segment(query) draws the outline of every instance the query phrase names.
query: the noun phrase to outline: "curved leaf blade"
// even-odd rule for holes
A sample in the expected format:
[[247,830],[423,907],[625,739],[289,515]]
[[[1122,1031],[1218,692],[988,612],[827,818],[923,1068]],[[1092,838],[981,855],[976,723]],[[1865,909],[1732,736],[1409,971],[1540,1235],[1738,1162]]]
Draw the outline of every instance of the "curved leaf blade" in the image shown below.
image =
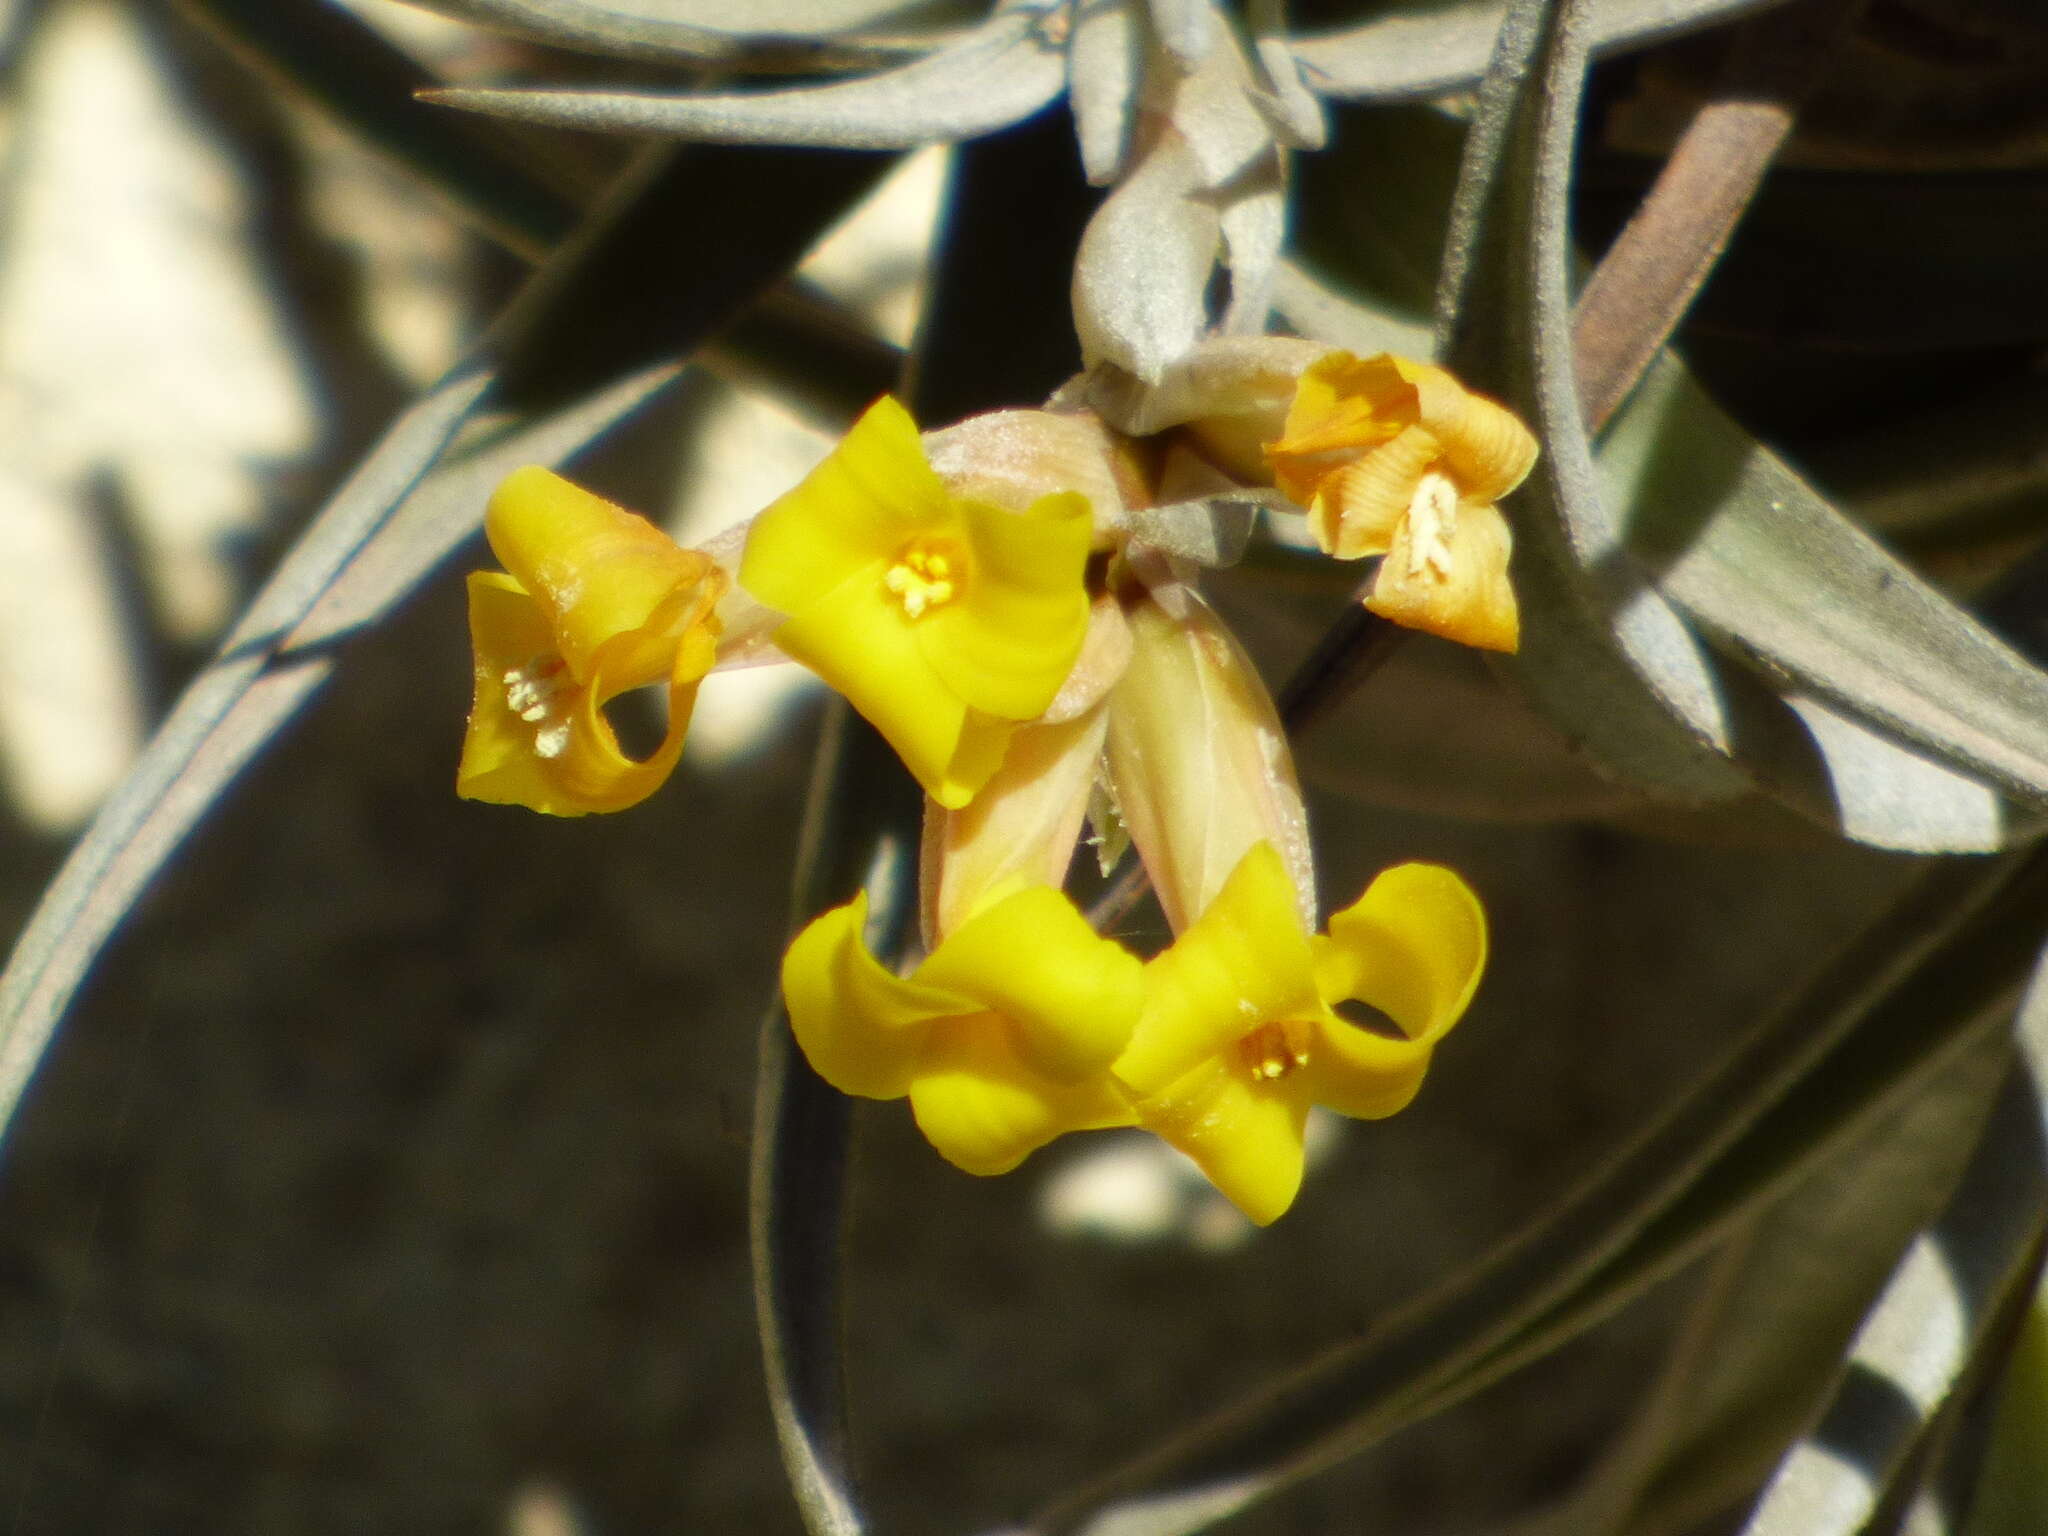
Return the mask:
[[[1506,0],[1466,0],[1463,4],[1433,8],[1424,13],[1387,15],[1342,31],[1295,39],[1291,45],[1312,89],[1324,96],[1388,101],[1425,97],[1473,85],[1483,77],[1509,9]],[[1590,16],[1590,45],[1598,53],[1627,51],[1723,22],[1783,0],[1602,0]]]
[[[416,0],[423,8],[511,35],[567,49],[660,62],[714,62],[742,67],[786,69],[842,66],[918,47],[913,27],[922,19],[935,26],[962,19],[971,12],[967,5],[938,3],[907,7],[902,0],[804,0],[799,4],[755,4],[743,16],[754,25],[735,28],[735,8],[718,0],[661,0],[639,5],[608,0]],[[865,38],[857,34],[872,27],[913,36]]]
[[672,95],[650,93],[460,89],[430,92],[426,99],[450,106],[536,124],[600,132],[654,135],[708,142],[850,149],[899,149],[976,137],[1020,121],[1053,100],[1065,88],[1066,56],[1046,35],[1041,15],[1016,9],[997,16],[964,41],[898,68],[828,85],[749,93]]

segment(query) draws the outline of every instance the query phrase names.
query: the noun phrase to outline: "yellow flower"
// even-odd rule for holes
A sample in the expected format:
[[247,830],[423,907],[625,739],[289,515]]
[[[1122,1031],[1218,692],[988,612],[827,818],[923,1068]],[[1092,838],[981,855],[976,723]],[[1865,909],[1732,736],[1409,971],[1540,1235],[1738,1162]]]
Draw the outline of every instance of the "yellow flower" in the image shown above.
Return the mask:
[[793,1033],[815,1071],[843,1092],[879,1100],[908,1096],[919,1127],[942,1156],[969,1173],[1007,1172],[1035,1149],[1063,1132],[1133,1123],[1126,1100],[1104,1070],[1128,1042],[1144,991],[1142,963],[1113,942],[1096,935],[1063,894],[1042,884],[1020,890],[980,911],[939,944],[907,980],[877,963],[862,943],[866,896],[821,915],[798,935],[783,961],[782,984]]
[[[1146,999],[1135,1032],[1111,1071],[1133,1096],[1138,1121],[1193,1159],[1225,1195],[1256,1223],[1269,1224],[1292,1204],[1303,1173],[1303,1126],[1312,1104],[1360,1118],[1382,1118],[1405,1106],[1418,1089],[1435,1043],[1459,1018],[1476,987],[1487,951],[1485,921],[1476,897],[1457,875],[1439,866],[1411,863],[1384,871],[1355,903],[1330,919],[1327,936],[1306,933],[1283,862],[1270,843],[1260,842],[1247,853],[1201,916],[1146,968]],[[1354,1001],[1379,1010],[1401,1030],[1398,1037],[1349,1021],[1342,1011]]]
[[886,397],[874,405],[815,471],[756,518],[742,558],[738,580],[752,596],[790,616],[773,636],[780,649],[821,675],[878,728],[929,794],[947,808],[965,806],[999,766],[1014,723],[1036,717],[1052,702],[1080,650],[1090,610],[1082,579],[1093,531],[1089,502],[1072,491],[1044,496],[1020,513],[951,493],[928,462],[908,412]]
[[1513,412],[1470,391],[1442,369],[1385,354],[1362,360],[1342,351],[1321,357],[1301,375],[1281,438],[1264,449],[1279,489],[1308,510],[1310,530],[1320,548],[1340,559],[1384,556],[1366,605],[1395,622],[1489,649],[1513,651],[1518,645],[1518,612],[1506,570],[1513,540],[1495,503],[1522,482],[1538,456],[1535,440]]
[[[475,573],[469,577],[470,622],[475,658],[475,693],[456,786],[463,797],[562,815],[621,810],[647,797],[669,776],[678,760],[699,680],[711,666],[718,627],[713,611],[727,580],[707,555],[681,548],[646,521],[536,466],[509,475],[493,495],[486,516],[486,536],[509,574]],[[662,681],[669,686],[667,733],[657,750],[642,762],[624,754],[602,707],[623,692]]]

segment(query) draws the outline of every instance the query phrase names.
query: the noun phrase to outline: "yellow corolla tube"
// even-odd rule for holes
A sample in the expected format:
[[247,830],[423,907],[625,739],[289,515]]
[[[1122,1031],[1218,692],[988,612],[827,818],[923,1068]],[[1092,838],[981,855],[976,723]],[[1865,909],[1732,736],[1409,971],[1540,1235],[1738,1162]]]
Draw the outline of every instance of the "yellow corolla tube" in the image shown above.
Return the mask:
[[751,596],[789,616],[773,636],[778,647],[830,683],[882,732],[929,794],[944,807],[966,805],[1000,765],[1013,725],[1044,713],[1072,668],[1087,628],[1090,604],[1082,581],[1093,532],[1089,501],[1073,491],[1042,496],[1021,513],[951,493],[927,460],[914,423],[900,404],[886,397],[876,403],[811,475],[755,518],[739,565],[739,583]]
[[1444,369],[1385,354],[1365,359],[1333,351],[1302,373],[1281,438],[1266,445],[1265,453],[1278,489],[1307,509],[1310,532],[1322,550],[1340,559],[1383,556],[1366,605],[1393,621],[1484,648],[1511,651],[1519,644],[1519,614],[1508,576],[1512,536],[1495,502],[1521,484],[1537,459],[1537,442],[1511,410],[1468,390]]
[[1096,934],[1064,895],[1048,886],[1031,886],[985,908],[945,939],[907,979],[892,974],[870,954],[861,938],[867,915],[866,895],[817,917],[791,944],[782,969],[784,996],[796,1042],[819,1075],[843,1092],[882,1100],[908,1096],[919,1127],[940,1154],[970,1174],[1006,1173],[1036,1148],[1065,1132],[1134,1123],[1130,1106],[1106,1070],[1129,1041],[1144,995],[1143,965],[1117,944]]
[[[678,761],[699,681],[712,665],[718,629],[713,613],[727,579],[707,555],[680,547],[653,525],[541,468],[528,466],[508,477],[493,495],[486,516],[486,534],[506,573],[474,573],[469,580],[470,625],[475,661],[474,698],[457,779],[458,792],[468,799],[521,805],[547,814],[572,815],[620,810],[645,798],[665,781]],[[604,705],[629,690],[664,682],[668,688],[668,723],[662,743],[643,761],[627,756],[604,712]]]
[[[1407,1105],[1418,1089],[1436,1042],[1462,1016],[1483,972],[1487,943],[1485,919],[1477,898],[1456,874],[1438,866],[1408,863],[1382,873],[1357,901],[1331,919],[1327,936],[1305,933],[1287,872],[1270,842],[1248,851],[1203,914],[1147,966],[1145,1003],[1129,1044],[1110,1070],[1131,1096],[1137,1121],[1189,1156],[1245,1215],[1263,1226],[1286,1212],[1304,1174],[1304,1122],[1314,1104],[1362,1119],[1384,1117]],[[1344,1016],[1353,1003],[1377,1009],[1394,1031]]]

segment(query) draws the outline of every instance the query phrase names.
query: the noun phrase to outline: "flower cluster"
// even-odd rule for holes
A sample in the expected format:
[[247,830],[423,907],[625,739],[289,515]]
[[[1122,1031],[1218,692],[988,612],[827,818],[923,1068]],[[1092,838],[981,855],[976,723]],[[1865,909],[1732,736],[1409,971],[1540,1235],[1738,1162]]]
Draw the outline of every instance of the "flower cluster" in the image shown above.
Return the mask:
[[[932,1146],[969,1173],[998,1174],[1068,1131],[1139,1125],[1185,1153],[1255,1222],[1275,1220],[1297,1194],[1309,1108],[1374,1119],[1404,1106],[1479,982],[1486,951],[1485,917],[1473,892],[1447,868],[1409,863],[1384,872],[1319,931],[1311,843],[1284,733],[1259,675],[1198,591],[1183,522],[1205,514],[1191,483],[1296,509],[1319,547],[1339,559],[1381,558],[1365,601],[1391,618],[1482,646],[1514,647],[1507,527],[1495,504],[1529,470],[1534,446],[1516,418],[1431,366],[1277,343],[1216,342],[1148,391],[1142,435],[1112,429],[1085,407],[1087,380],[1042,411],[994,412],[922,438],[900,404],[880,400],[807,478],[729,537],[684,550],[645,521],[537,468],[518,471],[492,497],[485,527],[506,572],[469,578],[477,689],[457,786],[463,795],[565,815],[621,809],[651,794],[675,767],[698,683],[712,669],[772,650],[815,671],[876,726],[928,794],[922,893],[924,959],[900,975],[865,947],[866,896],[816,917],[789,946],[781,982],[794,1037],[820,1076],[850,1095],[905,1099]],[[1095,931],[1062,888],[1090,811],[1129,834],[1175,936],[1148,960]],[[625,754],[603,710],[628,689],[667,685],[668,729],[647,758]]]

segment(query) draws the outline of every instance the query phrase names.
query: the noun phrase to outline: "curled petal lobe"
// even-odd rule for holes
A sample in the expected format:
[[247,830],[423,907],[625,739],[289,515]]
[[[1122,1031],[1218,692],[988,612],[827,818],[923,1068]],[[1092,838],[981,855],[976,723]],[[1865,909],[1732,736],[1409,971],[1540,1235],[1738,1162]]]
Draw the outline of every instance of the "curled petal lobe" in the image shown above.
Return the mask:
[[1435,437],[1419,427],[1404,428],[1377,449],[1367,452],[1323,476],[1307,501],[1309,530],[1319,548],[1336,558],[1347,560],[1386,554],[1396,543],[1421,479],[1442,454]]
[[1348,999],[1363,1002],[1387,1015],[1409,1040],[1427,1046],[1442,1036],[1464,1012],[1479,984],[1489,948],[1485,912],[1473,890],[1454,872],[1437,864],[1409,863],[1382,872],[1353,904],[1333,916],[1314,946],[1317,983],[1324,998],[1333,1003]]
[[[1279,855],[1263,842],[1249,852],[1202,917],[1147,966],[1145,1005],[1130,1047],[1111,1069],[1130,1096],[1137,1121],[1194,1159],[1231,1200],[1262,1225],[1283,1213],[1302,1176],[1302,1127],[1314,1104],[1362,1119],[1390,1115],[1414,1098],[1436,1040],[1456,1022],[1475,989],[1486,951],[1485,920],[1474,895],[1453,872],[1416,863],[1384,872],[1358,901],[1332,919],[1330,935],[1311,938],[1302,929]],[[1353,1004],[1379,1008],[1396,1027],[1382,1033]]]
[[1361,360],[1341,351],[1321,358],[1303,373],[1283,436],[1265,447],[1277,486],[1308,511],[1310,530],[1319,547],[1341,559],[1384,556],[1366,605],[1397,623],[1487,649],[1513,651],[1519,644],[1518,611],[1508,571],[1512,537],[1494,502],[1519,484],[1536,461],[1536,441],[1512,411],[1468,390],[1442,369],[1386,355]]
[[490,497],[484,526],[490,545],[510,576],[534,599],[553,632],[556,650],[579,681],[589,680],[601,649],[620,689],[656,681],[670,670],[669,642],[679,630],[676,610],[692,601],[700,585],[715,578],[722,596],[724,581],[706,555],[680,547],[653,524],[535,465],[511,473]]
[[[881,732],[929,794],[947,805],[965,805],[1000,763],[1001,749],[959,762],[971,712],[931,669],[914,630],[891,611],[886,592],[876,583],[848,582],[809,604],[775,631],[775,644],[843,694]],[[999,722],[1006,739],[1010,722]],[[984,762],[988,773],[975,775]]]
[[1098,936],[1069,900],[1049,886],[1030,886],[993,905],[942,942],[918,971],[920,981],[970,996],[1012,1023],[1019,1052],[1037,1072],[1068,1083],[1101,1071],[1126,1047],[1144,995],[1143,964],[1121,947]]
[[919,1129],[943,1157],[969,1174],[992,1175],[1010,1171],[1033,1151],[1064,1133],[1134,1123],[1125,1101],[1101,1075],[1066,1083],[1046,1078],[1021,1057],[1015,1036],[994,1013],[952,1021],[937,1036],[908,1094]]
[[955,932],[906,980],[877,963],[863,944],[864,897],[810,923],[791,945],[783,966],[783,993],[797,1042],[820,1075],[843,1091],[876,1098],[909,1097],[919,1125],[940,1153],[970,1173],[1005,1172],[1038,1146],[1067,1131],[1134,1123],[1128,1099],[1105,1069],[1129,1039],[1143,997],[1143,967],[1115,943],[1095,935],[1065,897],[1049,887],[1032,885],[994,902]]
[[850,903],[826,912],[807,926],[792,943],[782,965],[782,986],[794,1036],[815,1071],[840,1091],[856,1096],[883,1099],[902,1097],[913,1081],[935,1019],[973,1010],[972,1000],[921,987],[890,974],[867,950],[861,936],[868,913],[865,893]]
[[[462,797],[566,816],[622,810],[646,798],[667,779],[679,759],[699,681],[710,668],[714,655],[712,607],[720,582],[708,575],[688,595],[659,605],[660,628],[618,636],[595,650],[581,678],[557,648],[562,636],[547,607],[506,574],[476,573],[469,578],[469,608],[475,660],[473,702],[457,777],[457,791]],[[647,660],[665,655],[669,686],[667,727],[661,744],[643,761],[626,756],[602,708],[615,697],[649,681]]]

